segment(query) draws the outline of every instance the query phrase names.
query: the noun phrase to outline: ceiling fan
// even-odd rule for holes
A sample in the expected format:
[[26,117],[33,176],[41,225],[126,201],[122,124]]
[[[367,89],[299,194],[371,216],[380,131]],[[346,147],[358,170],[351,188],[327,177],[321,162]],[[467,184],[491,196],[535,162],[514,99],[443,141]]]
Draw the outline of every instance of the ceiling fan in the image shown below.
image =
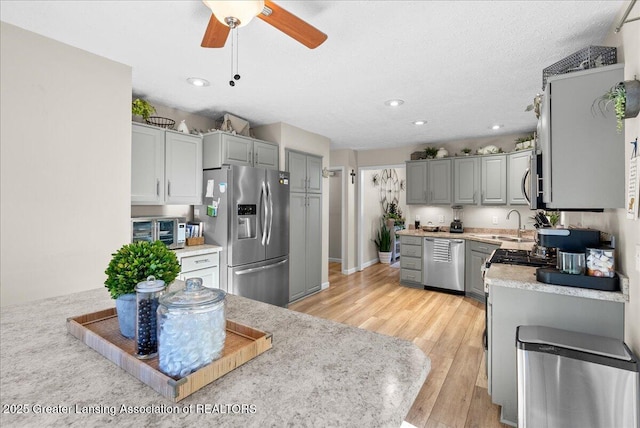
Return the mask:
[[203,0],[204,4],[211,9],[212,13],[201,46],[211,48],[219,48],[224,47],[230,30],[246,25],[255,16],[261,19],[311,49],[318,47],[327,39],[327,35],[271,1],[225,1]]

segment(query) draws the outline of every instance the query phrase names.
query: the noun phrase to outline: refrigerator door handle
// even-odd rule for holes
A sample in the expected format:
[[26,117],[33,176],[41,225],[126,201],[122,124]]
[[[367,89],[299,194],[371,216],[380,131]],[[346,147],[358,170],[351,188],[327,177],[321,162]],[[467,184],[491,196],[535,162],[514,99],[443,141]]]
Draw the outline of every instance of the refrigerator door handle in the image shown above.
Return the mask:
[[269,244],[272,231],[273,219],[273,197],[270,185],[270,183],[267,183],[267,187],[269,207],[269,223],[267,239],[266,242],[268,246]]
[[235,272],[235,275],[243,275],[260,271],[268,269],[271,269],[284,264],[288,262],[288,258],[277,263],[269,265],[259,267],[255,268],[251,268]]
[[263,212],[262,225],[262,236],[261,243],[264,247],[266,242],[267,236],[267,229],[266,231],[267,224],[268,208],[266,199],[267,195],[265,184],[266,183],[262,182],[261,196],[263,208],[264,208]]

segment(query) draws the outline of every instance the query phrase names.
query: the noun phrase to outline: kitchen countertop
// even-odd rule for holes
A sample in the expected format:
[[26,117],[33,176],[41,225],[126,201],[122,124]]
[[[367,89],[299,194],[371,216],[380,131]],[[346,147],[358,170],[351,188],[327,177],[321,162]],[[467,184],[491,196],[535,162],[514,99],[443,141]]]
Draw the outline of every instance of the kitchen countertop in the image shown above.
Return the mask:
[[[3,411],[0,415],[0,424],[4,427],[45,426],[101,426],[109,424],[131,427],[155,426],[160,427],[211,426],[237,427],[294,426],[354,426],[383,427],[400,426],[430,371],[430,361],[418,347],[410,342],[232,295],[227,296],[227,318],[273,334],[273,348],[176,404],[166,399],[66,332],[66,318],[115,306],[104,288],[92,290],[3,308],[0,315],[0,360],[0,390]],[[254,411],[239,412],[242,405]],[[172,409],[180,409],[181,414],[170,413]]]
[[[536,280],[535,268],[523,266],[493,263],[485,275],[485,282],[489,285],[523,289],[541,292],[620,302],[629,302],[629,281],[627,277],[619,273],[620,281],[620,291],[611,292],[592,289],[542,283]],[[515,235],[515,231],[495,230],[487,229],[480,232],[475,231],[467,233],[428,232],[413,230],[403,230],[396,233],[400,235],[427,237],[439,237],[445,239],[462,239],[501,245],[501,248],[512,249],[531,250],[534,242],[512,242],[489,238],[477,235]]]
[[202,244],[204,245],[186,246],[184,248],[173,250],[179,260],[184,257],[194,256],[212,253],[219,252],[222,250],[222,247],[216,245],[206,244]]

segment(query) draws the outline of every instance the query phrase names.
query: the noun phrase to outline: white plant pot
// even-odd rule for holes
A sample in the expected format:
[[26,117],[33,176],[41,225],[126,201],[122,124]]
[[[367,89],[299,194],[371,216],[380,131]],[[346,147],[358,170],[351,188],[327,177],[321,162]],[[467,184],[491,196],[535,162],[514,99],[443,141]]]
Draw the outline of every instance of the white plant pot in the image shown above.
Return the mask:
[[379,252],[381,251],[378,252],[380,263],[386,264],[390,264],[392,252]]

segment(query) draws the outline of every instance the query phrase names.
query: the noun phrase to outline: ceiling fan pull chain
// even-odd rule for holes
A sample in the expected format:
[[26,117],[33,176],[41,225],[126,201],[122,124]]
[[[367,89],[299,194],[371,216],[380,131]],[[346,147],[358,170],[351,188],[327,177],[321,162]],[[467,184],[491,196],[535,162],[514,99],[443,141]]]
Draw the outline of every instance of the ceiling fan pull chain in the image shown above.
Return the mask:
[[236,66],[235,71],[236,69],[236,73],[233,77],[234,80],[238,80],[242,77],[239,74],[239,68],[238,64],[239,60],[239,32],[240,31],[236,30]]
[[[235,86],[235,80],[239,80],[241,76],[238,73],[238,50],[239,46],[238,37],[238,32],[237,28],[232,28],[231,33],[231,75],[234,77],[228,82],[231,87]],[[236,71],[234,75],[234,54],[236,59],[235,66]],[[234,44],[234,37],[235,36],[236,41]]]

